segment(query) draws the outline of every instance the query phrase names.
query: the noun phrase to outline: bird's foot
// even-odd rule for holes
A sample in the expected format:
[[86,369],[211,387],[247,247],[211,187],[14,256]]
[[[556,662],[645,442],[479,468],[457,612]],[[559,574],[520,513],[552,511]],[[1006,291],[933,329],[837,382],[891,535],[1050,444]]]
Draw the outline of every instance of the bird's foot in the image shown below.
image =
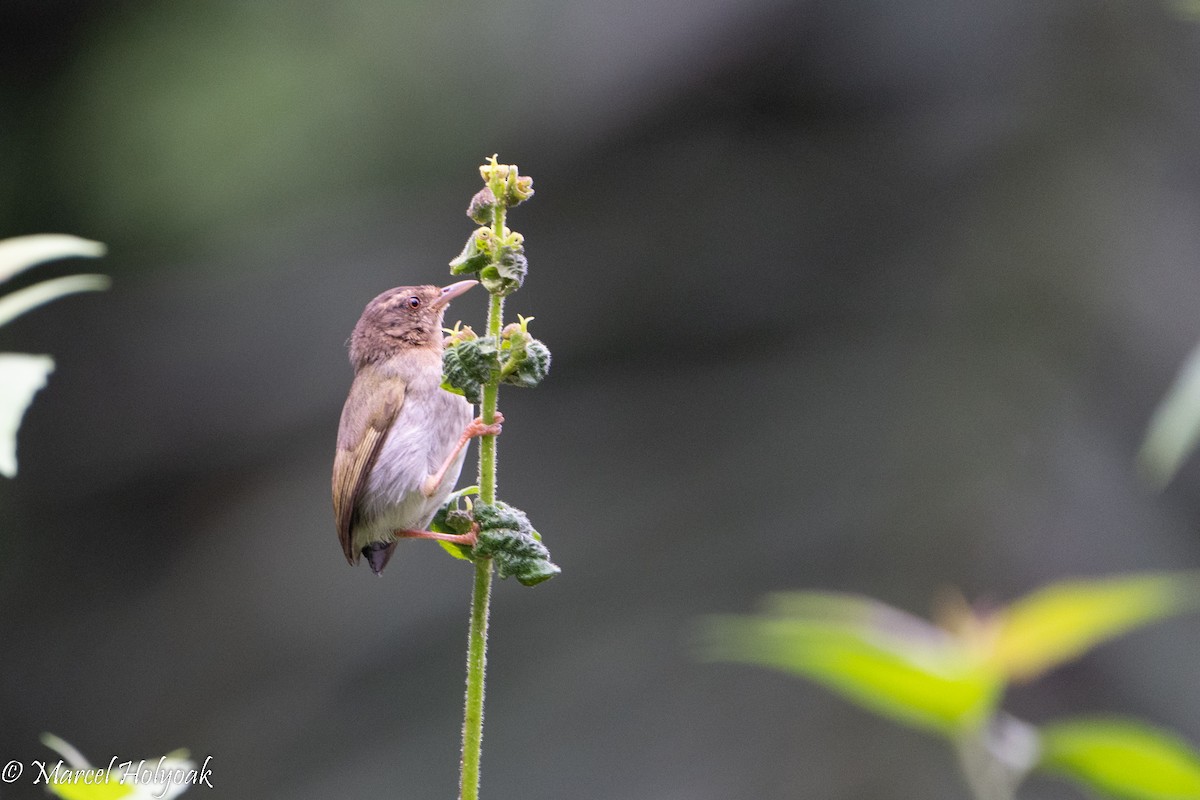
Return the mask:
[[472,530],[465,534],[450,534],[427,531],[405,530],[407,529],[397,530],[392,533],[398,538],[414,538],[436,540],[449,542],[469,547],[473,547],[478,542],[478,527],[473,525]]
[[464,439],[475,438],[487,435],[494,436],[499,435],[502,431],[502,423],[505,421],[502,412],[496,411],[493,417],[493,423],[489,425],[484,423],[482,417],[477,417],[468,424],[463,435]]

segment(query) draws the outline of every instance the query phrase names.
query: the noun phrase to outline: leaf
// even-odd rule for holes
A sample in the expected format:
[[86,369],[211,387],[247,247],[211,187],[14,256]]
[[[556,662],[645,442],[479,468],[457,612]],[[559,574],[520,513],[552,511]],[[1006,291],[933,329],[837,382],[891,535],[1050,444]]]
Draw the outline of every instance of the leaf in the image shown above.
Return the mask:
[[521,287],[528,271],[528,260],[524,253],[523,245],[506,243],[500,247],[494,259],[479,270],[479,280],[489,293],[503,297],[511,294]]
[[550,367],[551,357],[549,349],[539,340],[526,336],[519,348],[515,347],[512,355],[505,364],[501,373],[501,383],[527,388],[534,388],[545,378]]
[[[459,535],[467,533],[475,522],[471,512],[471,504],[469,499],[465,508],[460,505],[461,500],[471,495],[477,495],[480,487],[473,485],[453,492],[432,519],[429,527],[430,531]],[[451,555],[460,560],[471,560],[471,547],[438,539],[438,544]]]
[[1194,573],[1179,574],[1147,574],[1055,584],[1015,602],[1000,614],[998,627],[988,660],[1002,673],[1014,679],[1027,680],[1076,657],[1100,643],[1137,627],[1195,607],[1200,593],[1200,580]]
[[524,512],[501,501],[494,505],[476,503],[472,510],[475,522],[479,524],[478,541],[472,555],[492,558],[502,579],[512,576],[525,586],[533,586],[552,578],[562,570],[550,560],[549,550],[541,543],[541,537],[532,526]]
[[1174,476],[1200,440],[1200,345],[1188,355],[1173,384],[1154,412],[1138,455],[1138,466],[1143,476],[1156,488],[1163,488]]
[[478,272],[489,262],[494,240],[494,236],[491,230],[485,226],[472,232],[459,256],[450,261],[451,274],[458,275]]
[[47,261],[76,256],[83,257],[99,257],[105,253],[106,247],[101,243],[66,234],[39,234],[0,240],[0,281],[6,280],[33,266]]
[[470,403],[477,404],[481,402],[483,385],[490,382],[500,370],[498,354],[494,339],[488,337],[462,340],[446,346],[443,351],[443,380],[442,387],[449,391],[463,395]]
[[36,307],[68,294],[89,291],[98,291],[108,289],[111,280],[106,276],[85,274],[62,277],[41,282],[10,293],[0,298],[0,325],[5,324],[20,315]]
[[[136,787],[133,783],[122,784],[117,775],[102,775],[93,780],[97,782],[84,783],[81,778],[77,781],[71,779],[63,780],[52,775],[45,785],[51,794],[64,800],[115,800],[136,797]],[[47,765],[47,770],[53,769],[52,765]],[[104,773],[101,769],[97,773]]]
[[707,628],[708,658],[747,662],[795,673],[821,684],[868,709],[899,722],[953,736],[978,727],[989,715],[999,696],[1001,684],[997,676],[970,655],[969,651],[947,633],[924,621],[867,598],[827,593],[799,593],[777,597],[767,615],[752,617],[720,617],[710,619]]
[[1192,746],[1172,734],[1129,720],[1096,718],[1072,720],[1048,725],[1042,729],[1042,756],[1037,768],[1073,779],[1104,795],[1131,800],[1186,800],[1200,798],[1200,757]]
[[0,354],[0,474],[10,478],[15,477],[17,470],[17,434],[24,414],[36,392],[44,386],[48,375],[53,371],[54,362],[48,355]]
[[44,733],[41,737],[42,743],[62,756],[61,761],[46,763],[47,790],[65,800],[114,800],[118,798],[132,798],[136,800],[172,800],[194,784],[210,786],[206,759],[204,768],[199,771],[185,750],[176,750],[158,759],[128,759],[115,764],[112,770],[93,768],[79,751],[67,742],[52,734]]

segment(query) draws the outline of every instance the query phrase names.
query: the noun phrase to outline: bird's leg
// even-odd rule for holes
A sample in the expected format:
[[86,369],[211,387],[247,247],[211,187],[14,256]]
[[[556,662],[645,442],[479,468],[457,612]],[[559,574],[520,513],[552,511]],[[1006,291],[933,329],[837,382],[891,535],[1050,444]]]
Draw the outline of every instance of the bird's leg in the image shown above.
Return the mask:
[[494,415],[494,422],[489,425],[484,423],[481,417],[476,418],[467,425],[460,439],[438,470],[426,478],[421,487],[422,494],[427,497],[432,497],[444,478],[446,473],[470,439],[485,435],[500,435],[504,416],[497,410]]
[[474,546],[478,540],[478,525],[473,525],[471,531],[465,534],[448,534],[429,531],[403,530],[397,530],[392,533],[398,538],[415,538],[445,541],[470,547]]

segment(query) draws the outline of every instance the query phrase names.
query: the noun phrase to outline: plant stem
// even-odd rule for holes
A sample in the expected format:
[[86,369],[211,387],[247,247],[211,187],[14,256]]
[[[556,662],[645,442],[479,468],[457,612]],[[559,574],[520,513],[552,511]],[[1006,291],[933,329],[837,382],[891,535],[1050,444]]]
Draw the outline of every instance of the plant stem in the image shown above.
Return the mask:
[[[487,504],[495,504],[496,482],[496,436],[483,436],[480,440],[479,482],[480,490],[480,501]],[[491,295],[487,325],[487,335],[494,339],[499,350],[500,333],[502,328],[503,297]],[[492,424],[496,410],[498,398],[498,378],[483,386],[481,416],[485,424]]]
[[492,563],[490,558],[475,562],[475,575],[470,624],[467,664],[467,683],[464,715],[463,738],[460,783],[460,800],[478,800],[482,736],[484,692],[486,665],[486,646],[492,576]]
[[[475,576],[470,621],[467,666],[467,676],[460,783],[460,800],[477,800],[479,790],[486,666],[486,651],[492,577],[492,562],[490,558],[481,558],[475,562]],[[480,440],[479,472],[480,502],[493,505],[496,500],[496,436],[484,436]],[[503,314],[503,297],[491,294],[487,324],[487,335],[494,338],[498,350]],[[497,406],[499,382],[498,376],[483,387],[481,416],[485,424],[492,424]],[[499,236],[503,234],[505,207],[500,201],[494,210],[494,228]]]

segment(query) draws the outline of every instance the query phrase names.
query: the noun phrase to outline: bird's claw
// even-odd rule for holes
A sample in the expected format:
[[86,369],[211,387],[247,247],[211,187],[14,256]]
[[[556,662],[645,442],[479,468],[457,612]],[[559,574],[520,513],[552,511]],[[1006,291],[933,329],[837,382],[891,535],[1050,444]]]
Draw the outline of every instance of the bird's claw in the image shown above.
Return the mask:
[[502,423],[505,421],[502,412],[496,411],[493,416],[493,423],[489,425],[484,423],[482,417],[477,417],[469,423],[464,433],[465,438],[475,438],[486,435],[491,436],[499,435],[502,431]]

